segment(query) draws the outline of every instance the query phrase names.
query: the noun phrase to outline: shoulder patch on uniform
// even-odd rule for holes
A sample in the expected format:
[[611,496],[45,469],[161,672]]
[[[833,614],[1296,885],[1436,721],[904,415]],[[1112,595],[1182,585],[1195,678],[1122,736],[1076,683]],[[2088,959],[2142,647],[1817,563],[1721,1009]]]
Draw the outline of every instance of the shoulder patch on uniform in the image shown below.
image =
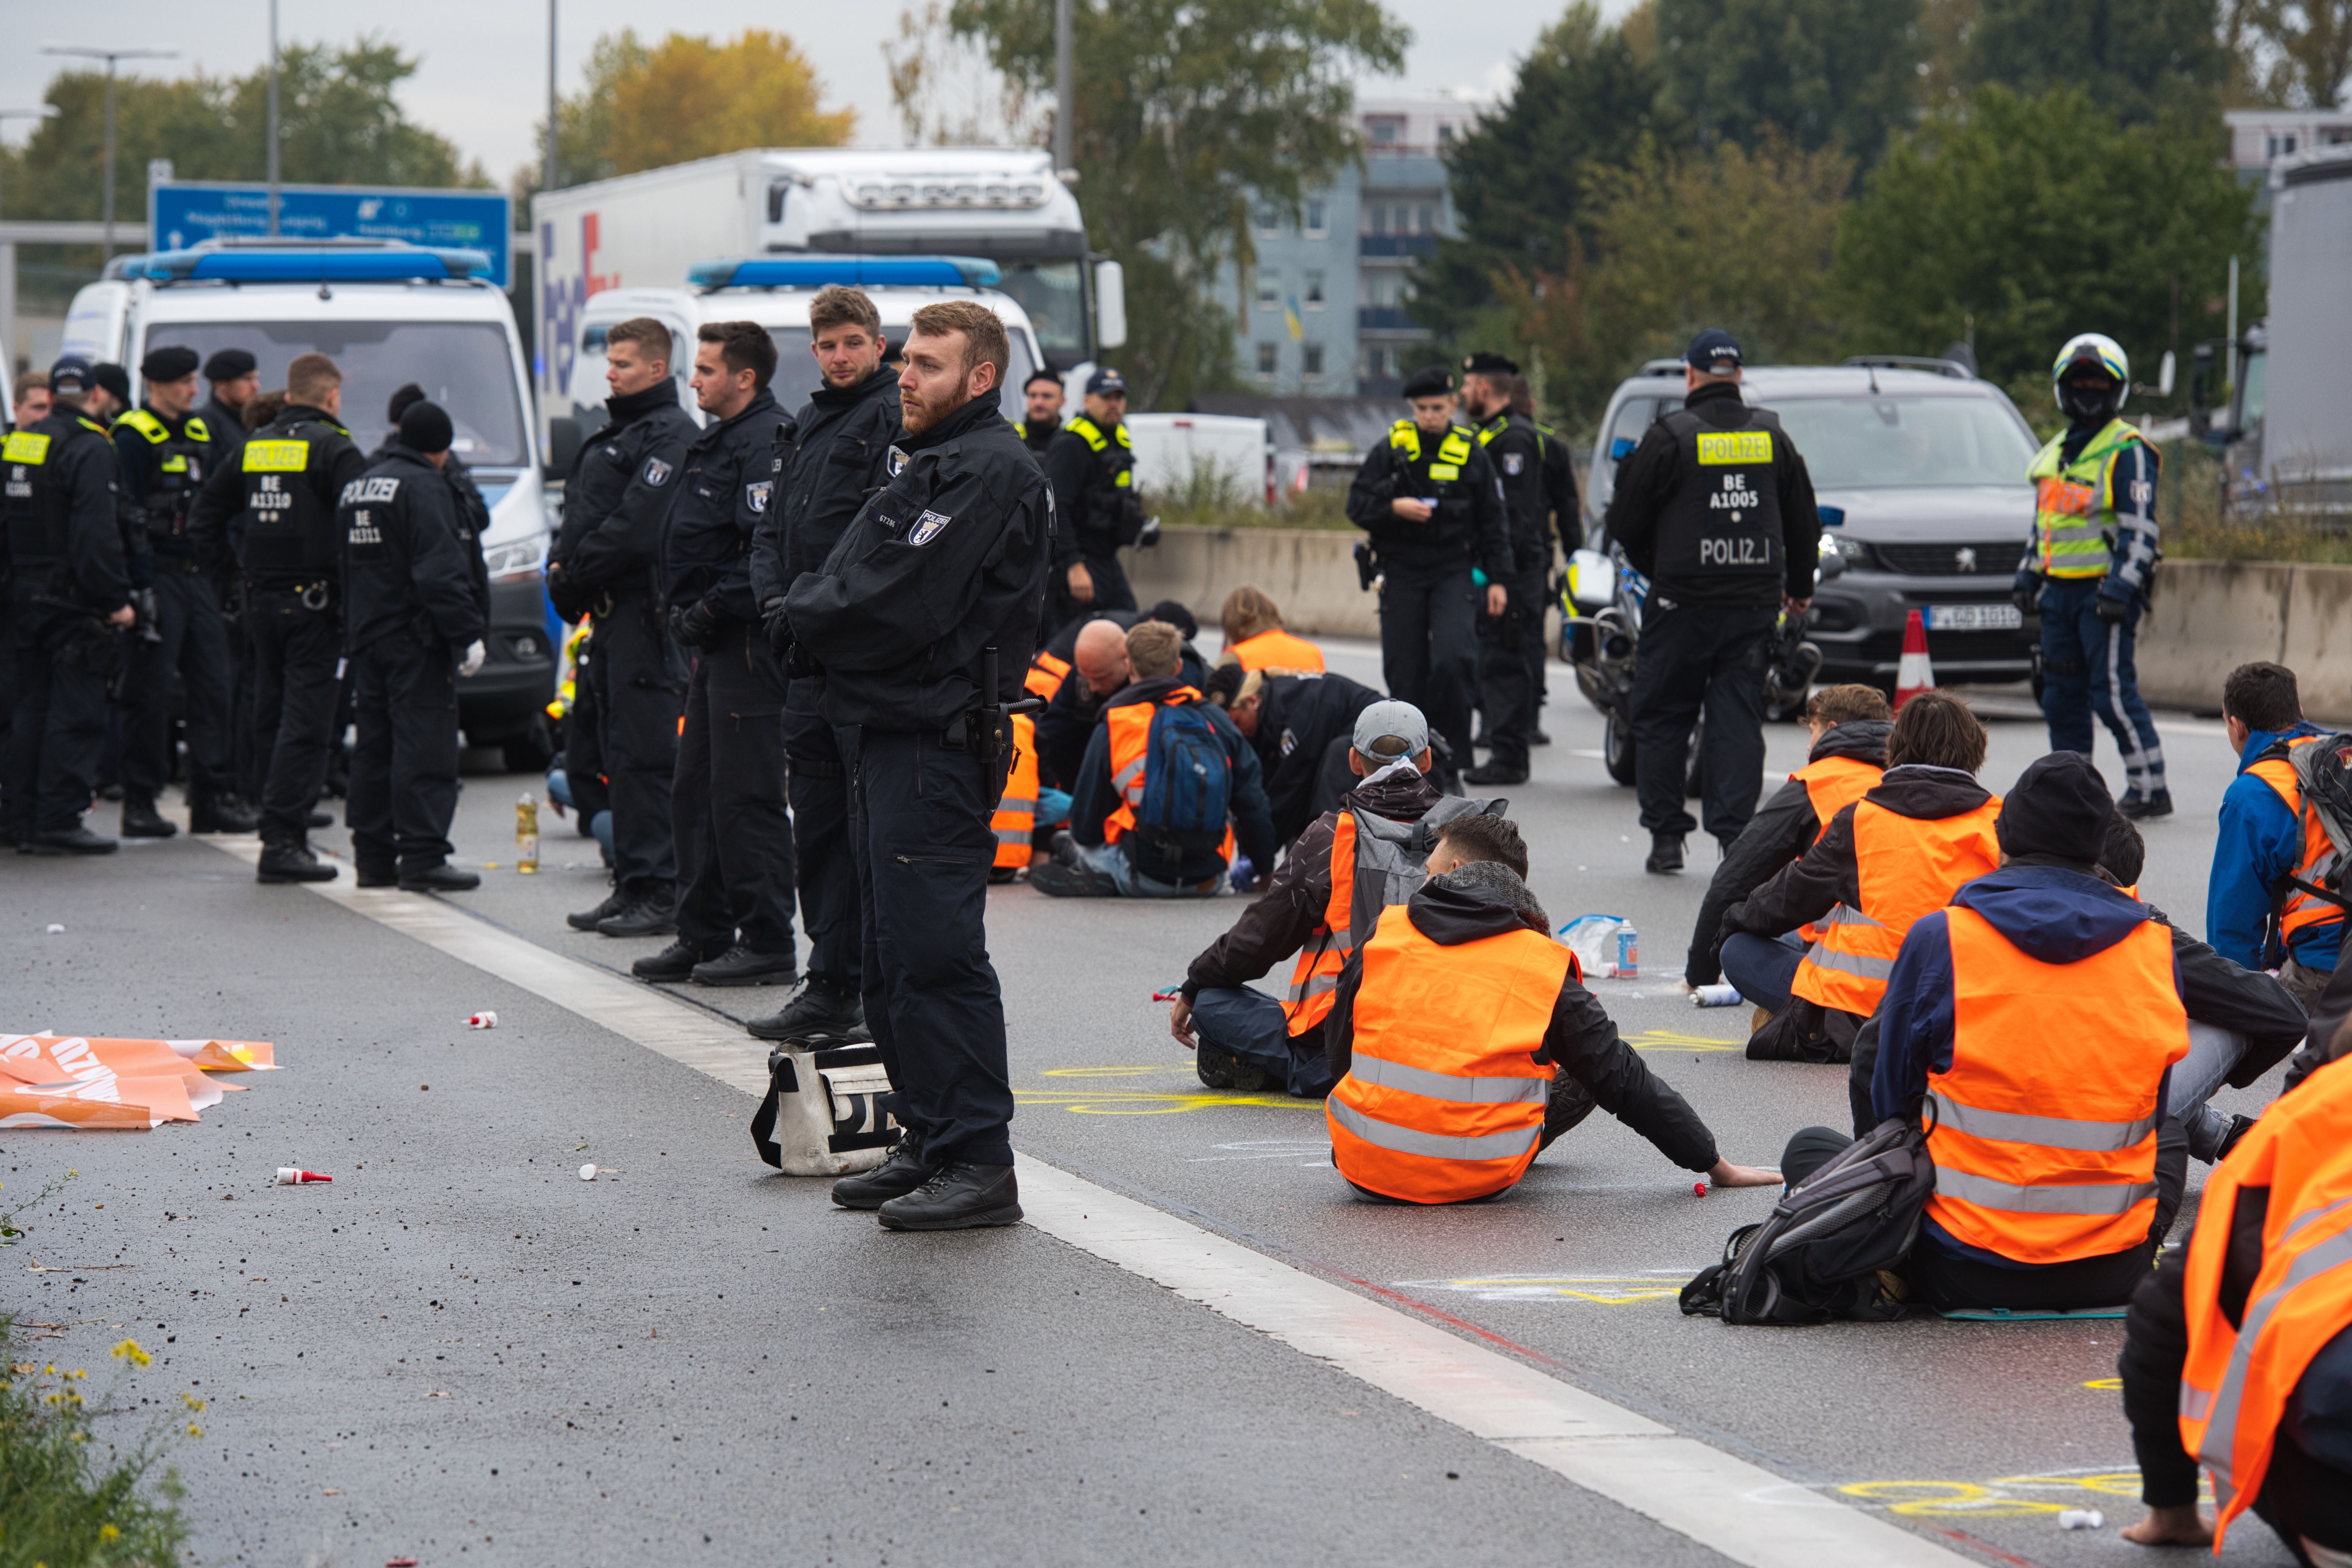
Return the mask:
[[920,514],[908,532],[905,542],[911,546],[920,546],[927,543],[945,529],[952,520],[950,516],[929,510]]
[[908,454],[894,443],[888,449],[887,460],[887,475],[894,479],[900,475],[909,460]]
[[673,465],[659,457],[648,458],[642,472],[643,480],[649,488],[658,488],[665,485],[674,471]]
[[745,500],[753,512],[764,514],[768,509],[773,488],[773,479],[763,479],[748,484],[745,488]]
[[1506,475],[1516,478],[1523,474],[1525,464],[1524,454],[1515,451],[1503,453],[1501,460],[1503,471]]

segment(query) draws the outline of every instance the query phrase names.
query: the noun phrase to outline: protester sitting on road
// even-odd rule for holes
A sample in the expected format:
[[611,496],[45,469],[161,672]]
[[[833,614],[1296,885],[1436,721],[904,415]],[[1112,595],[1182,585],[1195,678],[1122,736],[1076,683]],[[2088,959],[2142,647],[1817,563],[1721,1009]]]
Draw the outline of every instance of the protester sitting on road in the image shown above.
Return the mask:
[[1600,1105],[1648,1139],[1672,1161],[1721,1186],[1777,1185],[1780,1173],[1736,1165],[1720,1156],[1710,1131],[1680,1095],[1647,1069],[1582,984],[1574,955],[1550,935],[1550,921],[1525,883],[1526,848],[1516,827],[1504,818],[1473,813],[1445,821],[1425,864],[1428,879],[1404,903],[1381,910],[1374,931],[1344,966],[1324,1034],[1334,1085],[1325,1105],[1335,1165],[1360,1195],[1375,1202],[1440,1204],[1488,1198],[1517,1184],[1539,1151]]
[[2230,742],[2240,757],[2240,771],[2223,795],[2207,901],[2209,940],[2219,952],[2247,967],[2277,968],[2280,979],[2306,1008],[2312,1006],[2337,963],[2345,926],[2344,907],[2291,884],[2295,880],[2315,884],[2335,853],[2326,826],[2316,811],[2306,811],[2296,765],[2322,754],[2298,755],[2326,732],[2304,720],[2294,673],[2282,665],[2256,661],[2233,669],[2222,687],[2222,709]]
[[[1172,625],[1147,620],[1127,634],[1127,655],[1134,683],[1108,700],[1076,773],[1069,833],[1055,837],[1053,860],[1032,868],[1031,884],[1052,896],[1204,897],[1219,893],[1230,867],[1242,887],[1255,869],[1270,867],[1279,847],[1273,835],[1257,756],[1226,716],[1179,675],[1182,636]],[[1236,838],[1246,868],[1234,860]]]
[[[1962,701],[1930,690],[1909,700],[1885,738],[1885,773],[1856,803],[1841,808],[1801,857],[1724,914],[1723,970],[1748,1000],[1772,1009],[1775,1016],[1748,1042],[1750,1059],[1848,1061],[1860,1026],[1878,1006],[1895,957],[1913,921],[1945,905],[1960,884],[1999,865],[1994,823],[2000,803],[1974,778],[1986,755],[1987,732]],[[1818,921],[1822,933],[1804,952],[1774,939]]]
[[1244,669],[1228,652],[1203,689],[1211,701],[1220,704],[1257,752],[1264,773],[1276,841],[1286,846],[1321,812],[1336,808],[1336,800],[1318,809],[1315,802],[1327,755],[1336,751],[1345,769],[1354,725],[1361,712],[1382,700],[1380,693],[1338,674],[1285,674],[1269,669]]
[[[1811,737],[1809,759],[1756,814],[1725,854],[1710,883],[1693,930],[1685,972],[1685,987],[1694,988],[1721,980],[1722,914],[1804,853],[1818,839],[1839,811],[1859,800],[1883,773],[1890,712],[1885,696],[1876,687],[1847,684],[1823,688],[1811,695],[1803,714]],[[1819,929],[1808,927],[1795,934],[1806,944],[1820,937]]]
[[[1383,908],[1402,901],[1420,885],[1438,826],[1458,815],[1501,811],[1507,804],[1442,795],[1426,776],[1433,758],[1426,719],[1409,703],[1381,699],[1353,720],[1349,760],[1359,783],[1339,809],[1318,816],[1297,835],[1263,896],[1251,904],[1229,931],[1194,959],[1170,1016],[1171,1035],[1196,1054],[1197,1075],[1208,1087],[1254,1091],[1270,1083],[1305,1099],[1328,1094],[1332,1081],[1320,1032],[1356,932],[1370,931]],[[1280,1001],[1250,985],[1296,952],[1287,995]]]
[[[1036,735],[1043,784],[1067,791],[1077,778],[1087,744],[1099,721],[1105,701],[1131,684],[1127,649],[1127,634],[1132,622],[1122,625],[1116,616],[1106,615],[1071,626],[1070,668],[1060,676],[1044,710],[1037,715]],[[1036,692],[1039,667],[1033,664],[1028,689]]]
[[1234,588],[1226,597],[1221,612],[1225,655],[1236,660],[1246,672],[1275,668],[1291,673],[1323,672],[1327,667],[1319,646],[1286,632],[1278,605],[1261,590],[1249,584]]
[[2268,1109],[2245,1141],[2209,1179],[2188,1246],[2167,1252],[2133,1293],[2118,1370],[2148,1515],[2119,1533],[2138,1545],[2214,1543],[2217,1532],[2197,1509],[2200,1462],[2211,1473],[2224,1535],[2235,1515],[2251,1507],[2304,1563],[2352,1563],[2352,1062],[2330,1060]]

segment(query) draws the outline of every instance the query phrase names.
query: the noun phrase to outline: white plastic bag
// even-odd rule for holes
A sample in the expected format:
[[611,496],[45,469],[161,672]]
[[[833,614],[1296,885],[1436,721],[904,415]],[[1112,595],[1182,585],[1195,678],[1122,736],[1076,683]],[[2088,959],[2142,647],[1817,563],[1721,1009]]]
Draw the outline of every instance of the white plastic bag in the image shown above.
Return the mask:
[[1584,974],[1591,978],[1609,978],[1616,974],[1617,932],[1628,923],[1623,917],[1595,913],[1579,916],[1559,928],[1556,937],[1574,953]]

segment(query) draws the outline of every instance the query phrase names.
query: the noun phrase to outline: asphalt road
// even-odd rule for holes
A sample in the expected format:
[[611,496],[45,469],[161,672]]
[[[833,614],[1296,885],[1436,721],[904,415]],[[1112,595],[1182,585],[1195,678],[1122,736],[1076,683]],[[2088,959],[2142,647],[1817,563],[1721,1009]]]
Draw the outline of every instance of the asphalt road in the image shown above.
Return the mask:
[[[89,864],[11,862],[0,955],[13,979],[6,1029],[270,1038],[282,1066],[190,1125],[143,1134],[0,1133],[0,1207],[71,1165],[81,1173],[0,1258],[0,1297],[42,1359],[96,1368],[126,1333],[159,1352],[107,1419],[125,1439],[186,1390],[211,1400],[202,1437],[174,1444],[203,1562],[737,1563],[1722,1562],[1707,1548],[1233,1318],[1035,1229],[899,1237],[826,1204],[823,1183],[776,1177],[751,1152],[747,1094],[342,902],[252,884],[243,859],[185,837]],[[1150,999],[1242,907],[1051,900],[1016,885],[992,892],[990,939],[1008,1001],[1021,1152],[1574,1385],[1780,1477],[1738,1499],[1762,1537],[1823,1495],[1885,1518],[1971,1561],[2057,1565],[2138,1560],[2114,1530],[2137,1513],[2128,1436],[2110,1388],[2121,1323],[1898,1324],[1743,1331],[1678,1315],[1673,1292],[1770,1201],[1759,1192],[1693,1196],[1688,1177],[1603,1114],[1551,1149],[1508,1201],[1459,1211],[1376,1208],[1349,1201],[1312,1105],[1202,1091]],[[1795,1128],[1843,1120],[1843,1068],[1747,1063],[1742,1012],[1697,1011],[1672,989],[1713,853],[1678,878],[1645,877],[1632,795],[1602,772],[1597,721],[1555,667],[1548,747],[1513,805],[1536,856],[1531,882],[1556,921],[1593,910],[1631,916],[1642,930],[1646,977],[1598,986],[1626,1036],[1702,1111],[1734,1160],[1769,1163]],[[512,870],[513,799],[535,779],[469,776],[456,837],[487,886],[443,903],[573,960],[616,968],[656,945],[571,933],[560,917],[603,896],[593,846],[549,818],[538,876]],[[2150,827],[2146,895],[2200,931],[2214,812],[2232,763],[2217,721],[2164,721],[2178,816]],[[2038,722],[1995,717],[1987,780],[2000,789],[2044,747]],[[678,989],[688,1002],[738,1017],[775,1006],[782,992]],[[2223,1561],[2286,1562],[2264,1531],[2248,1526]],[[1801,761],[1801,729],[1770,731],[1771,777]],[[279,1163],[330,1172],[332,1186],[272,1187]],[[2058,1508],[2104,1509],[2104,1531],[2060,1531]],[[1340,647],[1334,664],[1376,681],[1370,649]],[[493,1033],[462,1026],[481,1007],[500,1015]],[[2252,1110],[2276,1083],[2221,1101]]]

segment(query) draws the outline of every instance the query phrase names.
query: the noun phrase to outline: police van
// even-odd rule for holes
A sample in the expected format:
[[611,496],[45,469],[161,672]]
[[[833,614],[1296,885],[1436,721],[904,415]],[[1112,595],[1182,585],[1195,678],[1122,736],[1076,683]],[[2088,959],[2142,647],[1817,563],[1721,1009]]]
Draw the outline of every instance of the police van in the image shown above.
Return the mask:
[[489,281],[489,258],[477,251],[425,248],[394,241],[218,240],[182,251],[113,258],[101,279],[80,289],[70,308],[61,352],[126,365],[137,387],[137,365],[153,347],[183,344],[206,358],[218,350],[239,347],[256,355],[263,389],[282,388],[289,362],[307,351],[327,353],[342,372],[341,420],[363,451],[373,452],[391,434],[386,404],[395,389],[413,381],[451,415],[454,454],[470,468],[491,512],[482,543],[491,582],[491,616],[483,669],[459,680],[460,721],[469,745],[504,747],[512,767],[543,766],[544,710],[554,691],[557,638],[542,581],[552,526],[530,405],[529,367],[507,295]]

